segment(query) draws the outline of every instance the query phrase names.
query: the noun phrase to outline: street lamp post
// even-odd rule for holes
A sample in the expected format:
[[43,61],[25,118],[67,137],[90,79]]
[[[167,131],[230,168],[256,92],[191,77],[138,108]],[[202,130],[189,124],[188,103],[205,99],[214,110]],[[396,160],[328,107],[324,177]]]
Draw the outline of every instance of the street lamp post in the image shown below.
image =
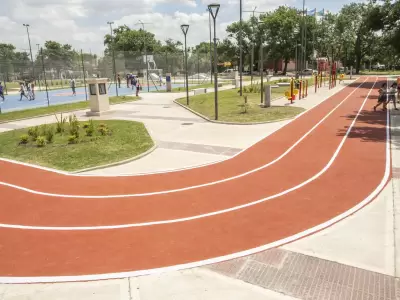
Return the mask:
[[24,27],[26,27],[28,39],[30,51],[31,60],[32,70],[32,76],[35,81],[35,79],[34,65],[33,58],[31,44],[29,30],[29,26],[31,25],[27,24],[23,24]]
[[45,87],[46,91],[47,101],[48,106],[50,105],[49,102],[48,86],[47,83],[45,70],[44,61],[43,53],[43,49],[41,47],[40,52],[42,64],[43,72]]
[[112,24],[114,24],[114,22],[107,22],[107,25],[108,23],[110,27],[111,41],[112,48],[113,66],[113,75],[115,82],[115,86],[116,94],[118,97],[118,93],[117,76],[116,71],[115,54],[115,48],[113,35]]
[[214,88],[215,98],[214,96],[215,104],[215,120],[218,120],[218,81],[217,60],[217,48],[216,27],[216,18],[218,14],[220,8],[220,4],[214,4],[216,3],[212,4],[209,4],[208,7],[210,13],[213,19],[214,31]]
[[189,97],[188,78],[188,72],[187,53],[187,33],[190,25],[184,24],[182,26],[181,24],[181,29],[184,35],[184,39],[185,55],[185,70],[186,86],[186,90],[187,106],[189,106]]
[[242,77],[243,61],[243,57],[242,59],[243,53],[242,44],[243,39],[242,37],[242,33],[243,27],[242,29],[243,24],[242,19],[242,0],[240,0],[240,21],[239,42],[239,68],[240,86],[240,96],[244,95],[243,94],[242,87]]
[[[36,44],[38,48],[37,59],[39,58],[40,52],[40,44]],[[39,73],[38,77],[38,81],[39,89],[41,92],[41,90],[40,75]]]
[[144,24],[151,24],[149,23],[143,23],[140,19],[139,22],[136,24],[135,25],[141,24],[142,26],[144,38],[143,41],[144,41],[145,61],[146,59],[146,75],[147,87],[149,93],[149,82],[148,65],[147,51],[146,42],[146,35],[144,27]]
[[208,8],[207,10],[209,13],[209,47],[210,63],[210,81],[211,85],[213,80],[212,78],[213,76],[212,65],[212,54],[211,56],[212,43],[211,38],[212,40],[211,25],[211,14]]

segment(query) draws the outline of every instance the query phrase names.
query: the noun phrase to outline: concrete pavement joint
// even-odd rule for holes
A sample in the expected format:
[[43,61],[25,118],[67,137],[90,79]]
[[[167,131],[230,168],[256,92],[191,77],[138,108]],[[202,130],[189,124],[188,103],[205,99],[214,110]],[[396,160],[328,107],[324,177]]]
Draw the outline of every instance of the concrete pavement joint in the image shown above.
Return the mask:
[[79,170],[71,172],[69,173],[74,174],[81,173],[96,170],[103,169],[107,168],[121,165],[126,164],[133,161],[140,159],[150,154],[155,150],[156,150],[158,146],[157,145],[155,141],[153,147],[148,150],[145,152],[136,156],[125,160],[112,163],[104,165],[97,166],[89,168]]

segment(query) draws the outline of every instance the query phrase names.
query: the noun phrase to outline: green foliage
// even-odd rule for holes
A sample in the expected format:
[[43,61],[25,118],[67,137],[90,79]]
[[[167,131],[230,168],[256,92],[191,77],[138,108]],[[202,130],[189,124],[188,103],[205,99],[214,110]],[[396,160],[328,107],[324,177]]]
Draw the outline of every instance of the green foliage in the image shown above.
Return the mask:
[[94,123],[92,119],[91,118],[87,124],[88,126],[86,128],[86,135],[89,136],[93,136],[94,132],[95,132],[95,128]]
[[261,84],[256,83],[254,84],[248,85],[243,87],[243,92],[246,93],[261,93]]
[[78,137],[74,135],[70,135],[68,138],[68,143],[71,144],[77,144],[79,141]]
[[44,147],[46,144],[46,138],[43,136],[38,136],[36,140],[36,143],[37,147]]
[[52,143],[54,139],[54,130],[53,126],[48,126],[45,132],[45,136],[48,143]]
[[18,143],[23,144],[27,144],[29,141],[29,136],[26,134],[24,134],[20,136],[20,142]]
[[63,118],[62,112],[59,120],[56,114],[55,116],[56,118],[56,133],[63,133],[65,130],[65,124],[67,120],[66,117]]
[[37,141],[36,140],[40,133],[39,126],[34,126],[36,127],[32,127],[28,129],[28,134],[32,139],[33,141]]
[[69,116],[69,132],[71,136],[76,136],[78,139],[80,135],[79,128],[80,130],[80,124],[75,114],[73,114]]
[[107,127],[99,127],[98,130],[99,133],[103,136],[107,135],[108,133],[109,135],[109,131]]
[[86,129],[88,128],[90,124],[88,123],[90,122],[86,122],[83,124],[83,128]]

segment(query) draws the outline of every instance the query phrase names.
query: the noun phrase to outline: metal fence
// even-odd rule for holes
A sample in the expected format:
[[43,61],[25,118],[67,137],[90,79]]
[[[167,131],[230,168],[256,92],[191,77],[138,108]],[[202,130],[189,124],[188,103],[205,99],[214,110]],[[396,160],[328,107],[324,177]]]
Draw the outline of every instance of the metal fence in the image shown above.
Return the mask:
[[[171,74],[173,84],[185,83],[185,66],[184,53],[143,53],[121,52],[114,53],[115,61],[115,73],[120,76],[121,80],[126,80],[127,74],[133,74],[138,76],[144,86],[152,86],[157,87],[164,79],[167,73]],[[193,52],[188,54],[188,70],[189,84],[200,84],[210,82],[210,60],[207,54]],[[112,55],[105,53],[103,57],[99,59],[98,68],[98,76],[108,78],[114,82],[114,64]]]

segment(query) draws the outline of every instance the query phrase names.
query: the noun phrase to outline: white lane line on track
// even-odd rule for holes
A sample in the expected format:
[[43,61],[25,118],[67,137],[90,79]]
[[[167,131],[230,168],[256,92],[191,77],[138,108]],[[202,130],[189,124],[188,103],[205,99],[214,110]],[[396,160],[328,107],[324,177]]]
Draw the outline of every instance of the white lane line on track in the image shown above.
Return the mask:
[[[212,162],[190,167],[185,167],[177,169],[160,171],[142,173],[134,174],[125,174],[111,175],[113,176],[102,174],[76,174],[45,167],[41,166],[18,161],[10,159],[2,158],[0,156],[0,160],[5,161],[10,163],[22,165],[46,171],[63,175],[67,176],[84,177],[130,177],[143,176],[155,174],[160,174],[177,172],[185,170],[196,169],[223,162],[234,158],[255,145],[270,135],[286,126],[300,117],[305,114],[306,114],[325,102],[348,86],[342,86],[334,95],[330,96],[319,103],[316,104],[309,109],[301,113],[296,116],[281,127],[271,132],[267,135],[258,140],[245,149],[228,158]],[[369,78],[367,76],[364,82]],[[352,82],[354,84],[356,80]]]
[[332,114],[356,91],[366,82],[368,78],[363,82],[343,99],[342,101],[327,114],[295,143],[276,159],[262,166],[238,175],[207,183],[176,189],[154,192],[134,194],[106,195],[71,195],[61,194],[42,192],[12,184],[4,182],[0,182],[0,185],[9,186],[7,187],[15,188],[27,192],[44,196],[54,197],[71,198],[95,199],[139,197],[156,195],[173,193],[185,191],[214,185],[237,179],[243,177],[261,170],[266,168],[274,164],[283,158],[288,154],[320,125]]
[[348,128],[346,133],[333,155],[329,161],[322,170],[307,180],[291,188],[276,194],[252,202],[213,212],[189,217],[167,220],[149,222],[115,225],[93,226],[35,226],[11,224],[0,224],[0,228],[24,229],[29,230],[38,230],[61,231],[76,231],[99,230],[108,230],[128,228],[160,225],[176,223],[194,220],[226,213],[238,210],[259,204],[279,197],[301,188],[316,179],[328,170],[336,159],[354,125],[366,102],[375,86],[377,79],[376,78],[373,86],[368,93],[351,124]]
[[390,137],[389,110],[387,110],[386,137],[386,161],[384,177],[381,182],[371,194],[361,202],[347,211],[327,221],[297,234],[291,236],[262,246],[239,252],[227,255],[205,260],[160,268],[125,272],[100,274],[69,276],[58,276],[24,277],[0,277],[0,283],[10,284],[25,283],[44,283],[67,282],[87,281],[98,280],[116,279],[156,274],[198,267],[206,265],[218,263],[250,255],[286,244],[290,243],[327,228],[355,213],[368,204],[377,196],[385,186],[390,177]]

